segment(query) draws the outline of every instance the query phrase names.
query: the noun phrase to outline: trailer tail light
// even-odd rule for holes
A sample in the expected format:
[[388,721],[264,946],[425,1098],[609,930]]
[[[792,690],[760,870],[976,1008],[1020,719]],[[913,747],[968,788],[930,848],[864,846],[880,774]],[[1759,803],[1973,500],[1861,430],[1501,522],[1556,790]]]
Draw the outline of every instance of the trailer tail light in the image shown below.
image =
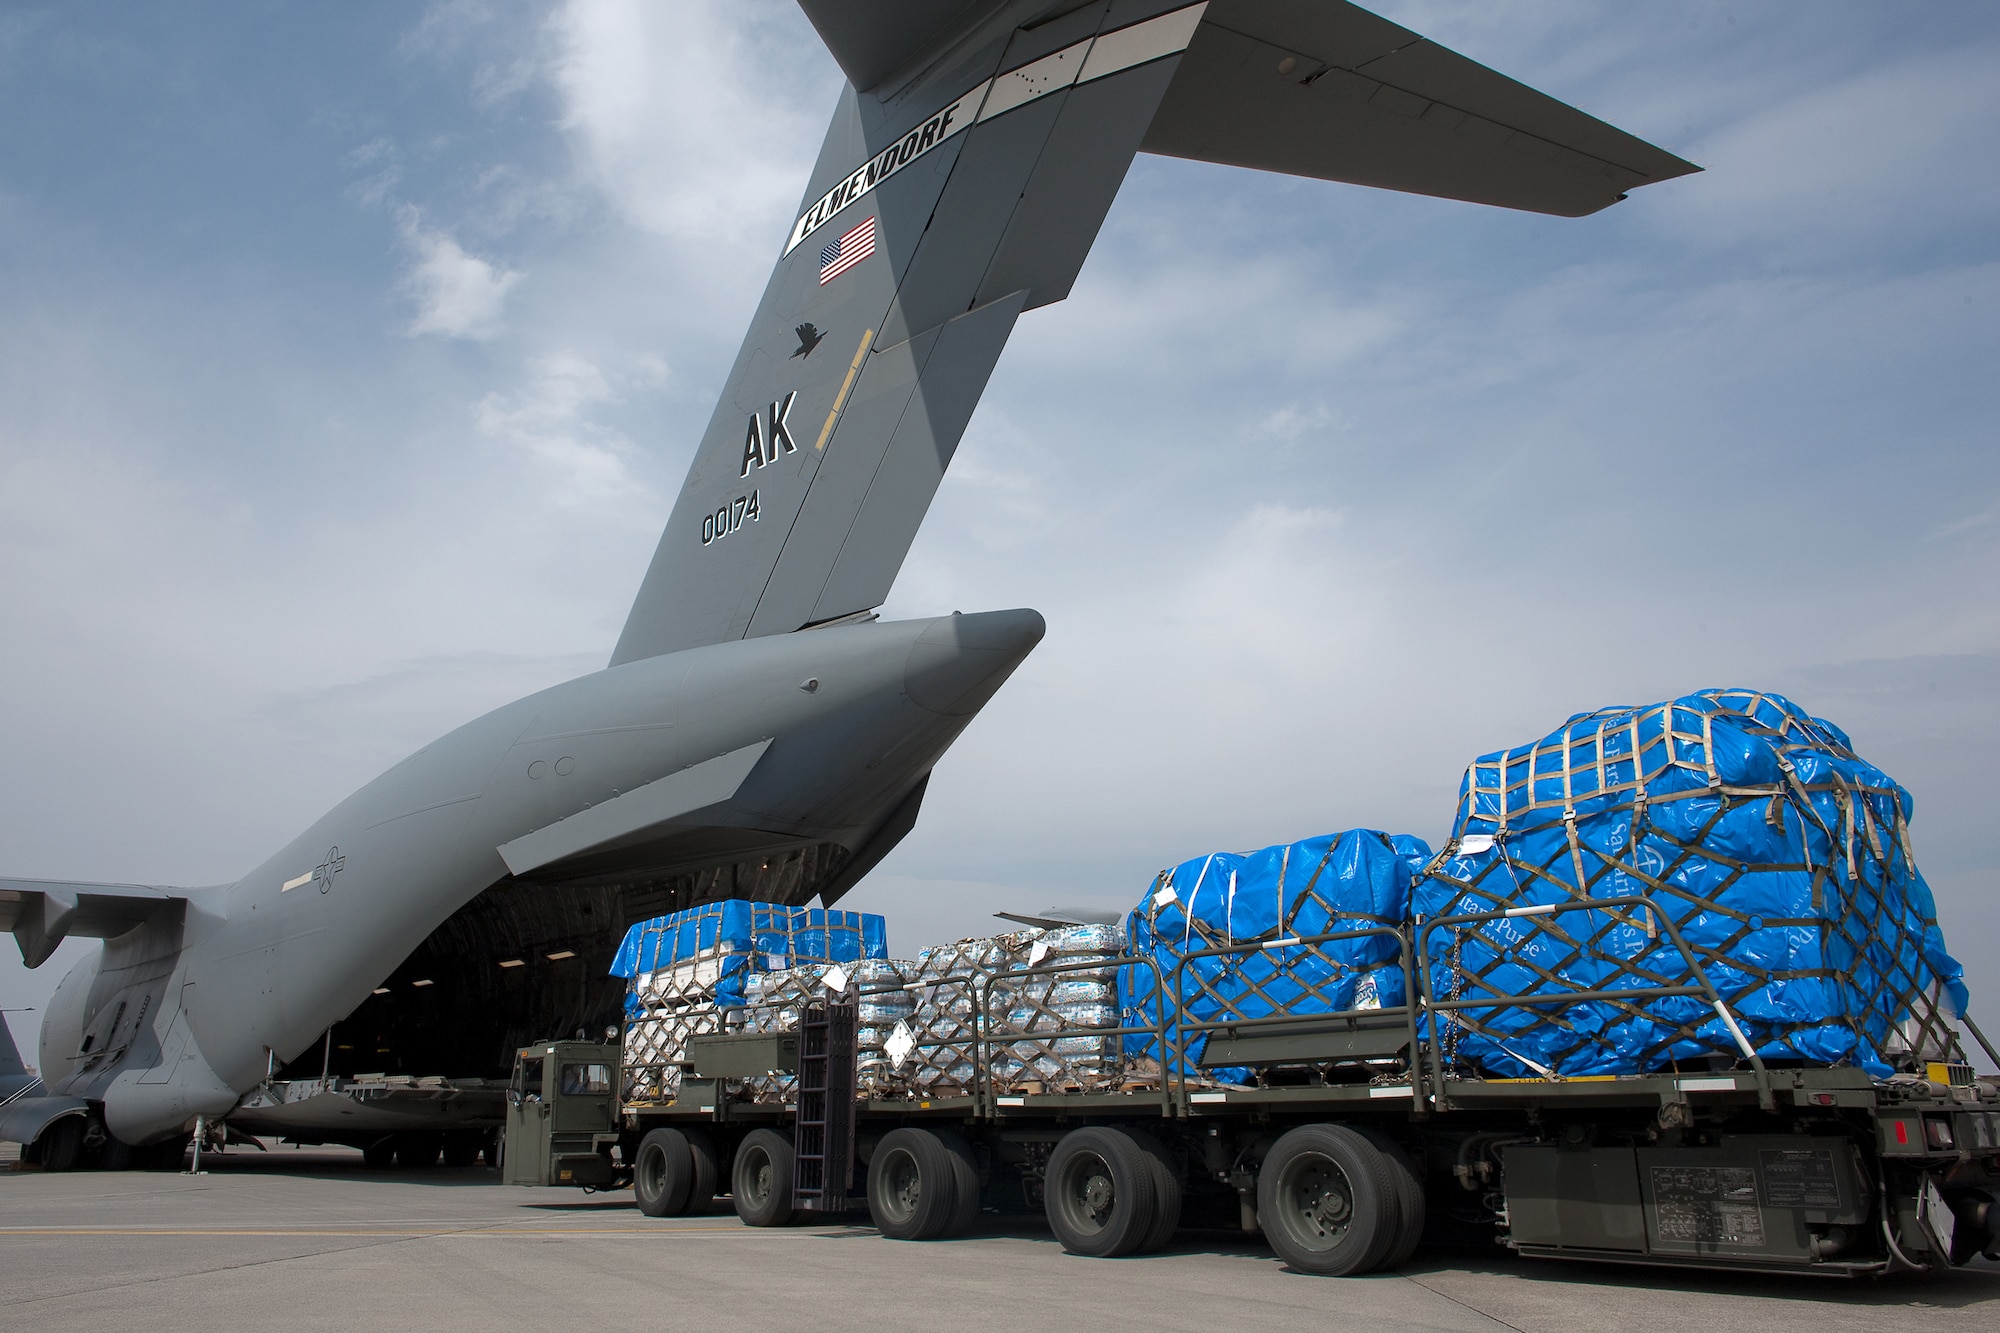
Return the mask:
[[1898,1145],[1907,1146],[1909,1142],[1908,1121],[1902,1120],[1896,1120],[1893,1125],[1894,1137]]
[[1837,1105],[1837,1098],[1833,1093],[1827,1092],[1810,1093],[1809,1102],[1813,1106],[1830,1107]]
[[1951,1150],[1955,1146],[1950,1123],[1943,1118],[1926,1118],[1924,1122],[1926,1139],[1929,1147],[1935,1150]]

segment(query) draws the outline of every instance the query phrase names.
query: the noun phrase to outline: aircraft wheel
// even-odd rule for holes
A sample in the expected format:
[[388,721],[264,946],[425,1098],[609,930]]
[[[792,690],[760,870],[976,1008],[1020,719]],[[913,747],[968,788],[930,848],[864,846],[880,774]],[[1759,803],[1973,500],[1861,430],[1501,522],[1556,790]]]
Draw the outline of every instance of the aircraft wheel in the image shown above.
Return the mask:
[[1072,1253],[1094,1257],[1116,1257],[1134,1253],[1151,1236],[1156,1224],[1155,1162],[1131,1135],[1110,1126],[1088,1126],[1073,1130],[1059,1142],[1049,1158],[1044,1184],[1046,1213],[1053,1232],[1064,1248]]
[[433,1134],[407,1134],[399,1136],[394,1148],[395,1163],[399,1169],[408,1170],[426,1169],[436,1165],[442,1151],[443,1145],[441,1136]]
[[639,1143],[634,1168],[633,1183],[636,1205],[641,1213],[650,1217],[680,1216],[686,1212],[693,1183],[692,1153],[684,1134],[675,1128],[657,1128],[648,1132]]
[[140,1149],[143,1169],[155,1171],[178,1171],[182,1169],[191,1140],[191,1136],[177,1135]]
[[1155,1136],[1143,1130],[1126,1130],[1127,1134],[1141,1147],[1152,1165],[1155,1201],[1154,1227],[1133,1253],[1144,1254],[1157,1252],[1169,1243],[1178,1229],[1183,1206],[1183,1182],[1179,1165]]
[[748,1133],[738,1146],[732,1170],[732,1192],[736,1212],[747,1225],[763,1227],[785,1226],[793,1218],[794,1149],[788,1136],[776,1130],[761,1127]]
[[136,1168],[141,1150],[118,1139],[107,1131],[104,1142],[98,1151],[98,1169],[114,1171],[128,1171]]
[[1401,1222],[1395,1183],[1387,1159],[1371,1142],[1350,1128],[1330,1123],[1296,1127],[1281,1136],[1263,1161],[1258,1180],[1258,1220],[1276,1254],[1298,1272],[1344,1277],[1367,1272],[1379,1264],[1400,1237]]
[[397,1147],[396,1140],[390,1136],[365,1144],[362,1150],[364,1166],[373,1170],[388,1170],[395,1164]]
[[691,1184],[685,1211],[687,1215],[704,1215],[711,1210],[723,1176],[720,1156],[711,1135],[698,1128],[681,1131],[688,1144],[692,1169]]
[[[867,1195],[870,1217],[885,1237],[901,1240],[928,1240],[948,1237],[961,1217],[961,1161],[939,1134],[927,1129],[906,1127],[892,1130],[881,1139],[870,1160],[867,1179]],[[976,1173],[972,1197],[975,1210],[978,1202]]]
[[1393,1270],[1400,1267],[1412,1256],[1422,1239],[1427,1219],[1426,1198],[1422,1173],[1401,1144],[1380,1129],[1356,1126],[1356,1131],[1371,1142],[1386,1158],[1393,1176],[1401,1220],[1399,1235],[1378,1267],[1382,1270]]
[[36,1144],[42,1169],[46,1172],[70,1172],[79,1168],[83,1154],[86,1125],[81,1115],[68,1115],[46,1127],[39,1136]]

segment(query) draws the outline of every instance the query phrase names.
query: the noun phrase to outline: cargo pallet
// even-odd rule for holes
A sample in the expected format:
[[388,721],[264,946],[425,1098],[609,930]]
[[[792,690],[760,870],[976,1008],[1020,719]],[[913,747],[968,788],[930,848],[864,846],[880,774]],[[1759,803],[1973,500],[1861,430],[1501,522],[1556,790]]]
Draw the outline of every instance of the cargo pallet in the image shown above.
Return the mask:
[[[839,1217],[857,1176],[874,1224],[894,1239],[942,1239],[965,1232],[985,1209],[1041,1211],[1067,1250],[1106,1258],[1161,1249],[1182,1224],[1257,1231],[1296,1270],[1346,1276],[1400,1266],[1424,1240],[1497,1244],[1542,1257],[1723,1269],[1858,1276],[1945,1268],[2000,1251],[2000,1079],[1974,1076],[1961,1051],[1885,1080],[1851,1067],[1774,1067],[1761,1059],[1669,917],[1640,897],[1437,918],[1414,928],[1379,927],[1190,952],[1167,977],[1149,957],[1046,963],[1039,972],[1149,967],[1173,1002],[1151,1027],[1073,1028],[1075,1036],[1150,1034],[1169,1060],[1111,1090],[1057,1092],[1008,1085],[995,1077],[995,1051],[1051,1033],[1010,1031],[989,1012],[990,973],[961,978],[976,1032],[971,1085],[862,1095],[852,1053],[853,993],[807,1008],[796,1031],[743,1031],[749,1010],[730,1009],[724,1032],[692,1038],[672,1100],[593,1103],[594,1126],[562,1151],[542,1151],[540,1180],[510,1170],[517,1183],[633,1184],[639,1209],[656,1217],[703,1211],[725,1190],[750,1225]],[[1520,915],[1601,909],[1650,910],[1688,962],[1687,984],[1618,990],[1434,996],[1418,960],[1432,931]],[[1631,1005],[1667,996],[1693,996],[1714,1009],[1740,1049],[1689,1068],[1631,1076],[1492,1078],[1454,1068],[1449,1038],[1455,1018],[1592,1001]],[[1196,1019],[1184,1002],[1187,966],[1203,958],[1364,937],[1393,935],[1415,992],[1410,1004],[1340,1013]],[[521,1052],[540,1086],[558,1087],[560,1060],[616,1061],[618,1047],[553,1042]],[[745,1080],[799,1073],[790,1099],[753,1096]],[[1223,1086],[1200,1069],[1252,1067],[1259,1086]],[[529,1117],[517,1091],[508,1136],[551,1121]],[[846,1043],[829,1045],[828,1015],[845,1012]],[[2000,1058],[1968,1019],[1961,1021],[1998,1065]]]

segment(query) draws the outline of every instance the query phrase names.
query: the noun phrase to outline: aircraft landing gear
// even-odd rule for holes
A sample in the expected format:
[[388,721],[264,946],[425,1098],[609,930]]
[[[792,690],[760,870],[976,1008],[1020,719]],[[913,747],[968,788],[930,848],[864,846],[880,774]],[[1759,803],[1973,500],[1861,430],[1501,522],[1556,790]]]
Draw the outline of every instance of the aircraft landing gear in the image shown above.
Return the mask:
[[82,1163],[87,1127],[85,1120],[79,1115],[68,1115],[43,1129],[34,1146],[42,1170],[49,1172],[69,1172],[79,1169]]

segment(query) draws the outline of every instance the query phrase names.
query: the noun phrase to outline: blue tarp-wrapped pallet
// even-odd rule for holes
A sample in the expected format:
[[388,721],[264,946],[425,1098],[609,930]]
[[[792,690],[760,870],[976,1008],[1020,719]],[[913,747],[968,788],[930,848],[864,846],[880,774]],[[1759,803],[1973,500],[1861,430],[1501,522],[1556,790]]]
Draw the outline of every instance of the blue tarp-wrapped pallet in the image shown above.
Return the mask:
[[745,1004],[751,977],[812,965],[849,964],[886,957],[886,922],[880,915],[727,899],[640,922],[627,929],[610,972],[627,979],[625,1040],[626,1096],[634,1100],[665,1099],[677,1092],[687,1043],[693,1036],[720,1031],[722,1010]]
[[[1393,932],[1408,920],[1411,878],[1431,857],[1430,847],[1418,838],[1362,829],[1241,854],[1215,853],[1164,871],[1126,922],[1132,952],[1150,961],[1123,968],[1124,1026],[1166,1028],[1164,1046],[1158,1033],[1127,1034],[1124,1051],[1129,1059],[1170,1066],[1176,1050],[1186,1049],[1184,1074],[1194,1074],[1208,1042],[1207,1029],[1181,1034],[1179,1025],[1401,1006],[1405,996],[1400,940]],[[1250,1071],[1222,1067],[1207,1072],[1222,1081],[1246,1082]],[[1380,931],[1314,944],[1285,942],[1350,931]]]
[[1945,951],[1931,895],[1910,853],[1910,794],[1854,753],[1846,734],[1774,694],[1715,689],[1659,704],[1579,715],[1539,742],[1476,759],[1463,780],[1452,842],[1417,884],[1413,906],[1418,920],[1603,899],[1647,898],[1679,928],[1690,959],[1643,905],[1520,916],[1427,932],[1424,946],[1433,1001],[1696,985],[1704,972],[1728,1013],[1702,995],[1462,1008],[1436,1031],[1447,1067],[1505,1076],[1643,1073],[1714,1055],[1734,1062],[1741,1053],[1730,1019],[1766,1061],[1859,1065],[1879,1077],[1914,1059],[1945,1057],[1952,1041],[1946,1020],[1964,1011],[1961,969]]

